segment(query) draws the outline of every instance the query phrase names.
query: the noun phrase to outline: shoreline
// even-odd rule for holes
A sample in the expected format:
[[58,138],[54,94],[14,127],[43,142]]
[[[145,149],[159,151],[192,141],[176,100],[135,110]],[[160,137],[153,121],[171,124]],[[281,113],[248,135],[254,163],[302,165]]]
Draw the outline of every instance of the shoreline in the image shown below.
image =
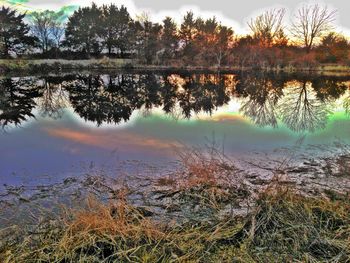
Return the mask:
[[[84,262],[110,261],[127,262],[130,257],[145,258],[150,260],[141,262],[182,262],[186,259],[191,262],[203,262],[196,260],[205,254],[209,257],[208,262],[268,262],[287,262],[292,259],[302,262],[310,258],[316,262],[337,258],[342,262],[347,262],[350,258],[350,250],[348,244],[350,237],[350,223],[348,215],[350,208],[349,192],[326,187],[319,189],[318,179],[309,178],[317,184],[308,191],[302,183],[293,184],[287,176],[294,172],[304,176],[311,172],[304,169],[283,167],[274,169],[272,177],[265,181],[241,171],[234,163],[217,153],[213,154],[193,151],[185,153],[181,160],[182,167],[170,174],[153,174],[143,177],[141,185],[139,176],[127,175],[123,178],[106,177],[98,174],[88,174],[80,180],[76,178],[68,178],[58,184],[46,186],[38,186],[32,195],[26,194],[25,187],[8,187],[8,193],[3,194],[4,199],[2,219],[7,215],[12,219],[0,229],[0,257],[7,262],[37,262],[32,260],[47,262]],[[319,179],[328,180],[331,176],[336,180],[347,178],[349,173],[339,174],[324,170],[324,176],[319,175]],[[347,166],[337,158],[331,162],[337,164],[336,171]],[[33,210],[40,216],[33,218],[25,215]],[[248,183],[250,179],[259,184]],[[309,168],[313,169],[314,165],[310,163]]]
[[7,75],[11,75],[14,73],[43,73],[47,74],[54,73],[59,73],[71,70],[117,70],[166,71],[187,71],[208,72],[235,73],[239,71],[251,71],[288,74],[297,73],[308,73],[326,75],[350,75],[350,66],[338,64],[323,64],[315,66],[305,67],[285,66],[287,67],[264,67],[242,66],[223,66],[219,67],[215,66],[188,66],[182,65],[178,66],[170,65],[152,65],[140,64],[136,59],[115,59],[104,58],[100,59],[75,60],[53,59],[0,59],[0,76]]

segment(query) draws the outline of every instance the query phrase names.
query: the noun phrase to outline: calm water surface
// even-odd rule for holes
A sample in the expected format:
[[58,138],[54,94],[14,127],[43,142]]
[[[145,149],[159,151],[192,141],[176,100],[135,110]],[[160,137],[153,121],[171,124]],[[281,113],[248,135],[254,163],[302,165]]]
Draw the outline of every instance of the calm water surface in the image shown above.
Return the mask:
[[123,73],[103,74],[73,74],[54,76],[0,77],[0,180],[1,184],[29,183],[47,176],[51,178],[81,174],[92,168],[110,171],[119,167],[124,160],[135,160],[157,164],[165,164],[176,159],[174,150],[185,146],[201,146],[214,140],[224,146],[225,154],[242,157],[257,152],[271,152],[275,149],[293,146],[300,137],[305,136],[304,144],[331,144],[336,140],[350,143],[350,77],[342,76],[333,77],[302,75],[285,75],[246,73],[226,74],[182,73]]

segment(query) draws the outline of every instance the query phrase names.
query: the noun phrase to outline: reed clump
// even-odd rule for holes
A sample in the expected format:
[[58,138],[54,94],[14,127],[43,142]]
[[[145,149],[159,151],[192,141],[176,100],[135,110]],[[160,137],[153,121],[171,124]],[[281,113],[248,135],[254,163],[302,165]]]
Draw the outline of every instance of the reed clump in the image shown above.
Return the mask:
[[[15,242],[3,243],[0,252],[1,262],[350,262],[350,203],[349,196],[335,200],[324,197],[315,198],[301,195],[293,189],[273,186],[258,195],[252,210],[244,216],[229,216],[219,219],[215,217],[203,222],[189,220],[180,224],[175,222],[167,222],[159,218],[147,217],[136,207],[128,204],[126,200],[121,199],[109,204],[105,204],[93,198],[88,198],[84,207],[76,210],[67,209],[56,220],[43,223],[34,228],[19,232]],[[12,239],[16,232],[13,228]],[[7,232],[3,229],[1,234]]]
[[227,215],[232,215],[233,210],[237,210],[242,209],[242,203],[246,202],[250,195],[249,191],[243,181],[243,171],[241,170],[222,153],[212,146],[205,149],[196,148],[182,149],[178,154],[183,167],[166,178],[163,177],[157,180],[156,186],[167,187],[165,191],[157,191],[161,195],[156,198],[168,203],[169,211],[176,210],[186,221],[190,220],[195,221],[209,221],[215,218],[222,218]]
[[265,262],[272,258],[279,262],[349,262],[350,258],[350,199],[347,197],[341,200],[332,200],[321,197],[309,197],[301,195],[290,189],[275,187],[267,190],[260,195],[256,204],[256,209],[248,222],[249,227],[248,246],[250,253],[256,261]]
[[[0,229],[0,262],[151,262],[313,262],[350,262],[350,194],[328,190],[318,195],[309,195],[292,185],[286,186],[281,185],[278,180],[272,180],[270,185],[262,187],[253,194],[251,189],[242,181],[242,171],[235,165],[216,152],[204,154],[196,150],[182,153],[183,168],[171,176],[153,180],[152,194],[144,195],[157,200],[151,214],[131,198],[136,193],[129,187],[121,188],[106,201],[90,195],[83,204],[70,207],[62,206],[55,216],[47,216],[43,213],[37,223],[16,225]],[[346,158],[342,158],[340,167],[345,169],[343,175],[348,174]],[[160,212],[161,203],[166,208]],[[168,209],[170,204],[178,209]],[[243,202],[248,205],[242,207]]]

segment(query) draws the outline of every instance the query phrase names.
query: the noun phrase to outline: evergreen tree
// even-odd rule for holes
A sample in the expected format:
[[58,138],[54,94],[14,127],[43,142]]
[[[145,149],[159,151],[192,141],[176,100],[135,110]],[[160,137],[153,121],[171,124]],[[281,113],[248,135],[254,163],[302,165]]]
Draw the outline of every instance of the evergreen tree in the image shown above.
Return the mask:
[[31,46],[35,44],[35,38],[28,35],[29,31],[29,26],[25,24],[23,20],[26,14],[17,14],[15,10],[10,9],[3,6],[0,10],[0,57],[10,57],[11,54],[20,54],[25,51],[27,46]]
[[214,56],[214,51],[216,44],[216,37],[218,33],[218,29],[219,25],[215,17],[205,20],[201,18],[196,18],[196,29],[197,33],[194,40],[197,55],[200,63],[212,64]]
[[132,20],[128,11],[126,7],[122,6],[119,9],[116,5],[112,4],[108,6],[103,6],[102,10],[103,18],[103,30],[101,36],[103,38],[104,44],[108,51],[109,56],[113,53],[113,49],[116,49],[123,55],[130,46],[130,38],[131,30],[130,25]]
[[158,53],[160,49],[160,38],[162,26],[157,23],[151,22],[147,15],[144,15],[139,17],[137,21],[134,24],[134,33],[136,37],[135,42],[135,47],[137,51],[138,49],[138,54],[139,58],[148,64],[152,64],[157,57]]
[[161,40],[163,51],[163,59],[165,60],[170,59],[175,57],[179,44],[179,38],[177,32],[177,27],[175,22],[170,17],[166,17],[163,21],[163,29],[162,33]]
[[97,5],[93,3],[91,7],[79,8],[69,19],[66,29],[66,36],[65,45],[75,51],[80,51],[84,53],[89,57],[92,52],[96,54],[101,52],[101,48],[102,44],[99,37],[102,31],[102,14],[101,9],[97,7]]
[[185,47],[190,44],[190,43],[193,39],[195,35],[196,27],[196,21],[195,21],[193,12],[189,11],[191,12],[187,12],[183,19],[183,23],[181,24],[180,33],[181,40],[184,42]]
[[187,12],[183,19],[183,21],[180,28],[180,32],[179,33],[182,47],[183,59],[189,63],[193,62],[193,60],[196,54],[194,39],[196,35],[196,21],[195,21],[193,12],[189,11],[191,12]]

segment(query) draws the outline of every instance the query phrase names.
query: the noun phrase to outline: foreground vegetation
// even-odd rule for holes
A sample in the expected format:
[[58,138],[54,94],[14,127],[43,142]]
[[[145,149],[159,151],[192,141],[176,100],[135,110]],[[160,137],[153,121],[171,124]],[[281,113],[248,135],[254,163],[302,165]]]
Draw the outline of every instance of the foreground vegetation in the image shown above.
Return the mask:
[[20,242],[14,241],[2,247],[1,256],[4,262],[189,262],[328,262],[348,262],[350,258],[350,203],[347,196],[334,200],[319,198],[303,197],[288,189],[279,188],[267,190],[259,195],[254,210],[242,217],[227,217],[220,220],[213,218],[205,222],[189,222],[181,224],[158,222],[147,217],[136,207],[129,205],[122,199],[110,205],[105,205],[90,199],[86,208],[71,212],[66,216],[53,221],[44,222],[33,231],[20,238]]
[[[85,187],[92,186],[93,190],[85,199],[85,205],[64,206],[54,212],[37,213],[37,220],[28,227],[22,224],[16,225],[13,220],[10,226],[1,228],[0,257],[2,262],[350,262],[350,194],[341,194],[331,190],[324,191],[323,195],[310,195],[292,186],[284,186],[277,169],[268,186],[258,186],[259,192],[242,181],[239,169],[222,157],[206,157],[199,152],[181,153],[183,169],[170,177],[152,178],[152,191],[143,191],[144,195],[142,199],[150,205],[146,207],[135,201],[137,195],[130,185],[116,188],[105,182],[100,177],[90,178],[83,183]],[[349,160],[343,156],[336,162],[342,171],[342,176],[349,176]],[[108,203],[98,198],[97,192],[109,193]],[[134,189],[142,188],[143,183]]]

